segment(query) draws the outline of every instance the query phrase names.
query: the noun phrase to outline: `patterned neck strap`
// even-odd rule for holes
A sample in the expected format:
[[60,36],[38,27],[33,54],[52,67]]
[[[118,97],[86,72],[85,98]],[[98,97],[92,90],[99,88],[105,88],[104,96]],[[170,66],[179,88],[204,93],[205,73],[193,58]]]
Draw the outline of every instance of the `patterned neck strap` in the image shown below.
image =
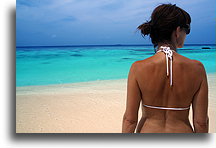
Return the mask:
[[173,56],[173,52],[175,52],[175,51],[170,49],[170,47],[164,46],[159,47],[162,49],[159,49],[156,53],[160,52],[164,52],[166,57],[166,61],[167,71],[167,76],[169,76],[169,70],[168,67],[169,69],[168,64],[168,60],[170,60],[170,86],[174,85],[172,83],[172,66]]

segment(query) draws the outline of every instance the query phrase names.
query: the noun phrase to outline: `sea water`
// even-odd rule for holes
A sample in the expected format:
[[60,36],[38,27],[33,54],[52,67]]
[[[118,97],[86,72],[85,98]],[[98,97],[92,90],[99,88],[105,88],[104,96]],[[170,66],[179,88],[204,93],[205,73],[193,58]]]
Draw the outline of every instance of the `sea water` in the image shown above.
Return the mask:
[[[130,67],[132,63],[138,60],[142,60],[151,56],[155,54],[153,46],[137,45],[117,45],[113,46],[73,46],[51,47],[16,47],[16,86],[44,85],[55,84],[60,84],[69,83],[90,81],[99,80],[103,80],[120,79],[127,78]],[[207,73],[216,73],[215,56],[216,50],[215,45],[187,45],[183,47],[185,48],[178,49],[178,53],[188,58],[197,60],[201,61],[204,65]],[[202,47],[208,47],[211,49],[202,49]]]

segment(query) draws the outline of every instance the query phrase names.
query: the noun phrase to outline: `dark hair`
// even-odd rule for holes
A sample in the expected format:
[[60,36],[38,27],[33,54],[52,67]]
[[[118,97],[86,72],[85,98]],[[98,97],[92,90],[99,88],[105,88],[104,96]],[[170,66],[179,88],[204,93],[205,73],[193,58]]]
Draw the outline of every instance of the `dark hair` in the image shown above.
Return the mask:
[[191,18],[189,14],[187,12],[180,8],[175,5],[169,4],[162,4],[157,7],[156,7],[152,13],[151,18],[151,20],[144,23],[137,27],[137,29],[140,29],[143,36],[151,34],[150,35],[150,37],[152,42],[155,48],[157,46],[159,42],[170,42],[172,32],[179,26],[184,26],[191,23]]

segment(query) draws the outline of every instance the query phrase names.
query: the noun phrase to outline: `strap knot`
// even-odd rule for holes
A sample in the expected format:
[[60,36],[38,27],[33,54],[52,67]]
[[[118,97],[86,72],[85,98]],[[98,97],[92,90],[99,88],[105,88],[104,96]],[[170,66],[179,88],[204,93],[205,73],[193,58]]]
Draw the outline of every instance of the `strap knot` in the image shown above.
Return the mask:
[[167,76],[169,76],[168,64],[168,60],[170,60],[170,86],[172,86],[172,60],[173,52],[170,48],[170,47],[163,46],[159,47],[163,49],[162,50],[158,50],[157,52],[161,52],[161,51],[165,53],[166,59],[167,72]]

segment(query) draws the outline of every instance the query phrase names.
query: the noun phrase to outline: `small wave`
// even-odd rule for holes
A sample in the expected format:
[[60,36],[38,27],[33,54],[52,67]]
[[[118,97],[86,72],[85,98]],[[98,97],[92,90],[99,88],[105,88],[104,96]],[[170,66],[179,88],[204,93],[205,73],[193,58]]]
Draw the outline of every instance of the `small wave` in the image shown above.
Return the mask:
[[84,55],[78,54],[72,54],[69,56],[80,57]]

